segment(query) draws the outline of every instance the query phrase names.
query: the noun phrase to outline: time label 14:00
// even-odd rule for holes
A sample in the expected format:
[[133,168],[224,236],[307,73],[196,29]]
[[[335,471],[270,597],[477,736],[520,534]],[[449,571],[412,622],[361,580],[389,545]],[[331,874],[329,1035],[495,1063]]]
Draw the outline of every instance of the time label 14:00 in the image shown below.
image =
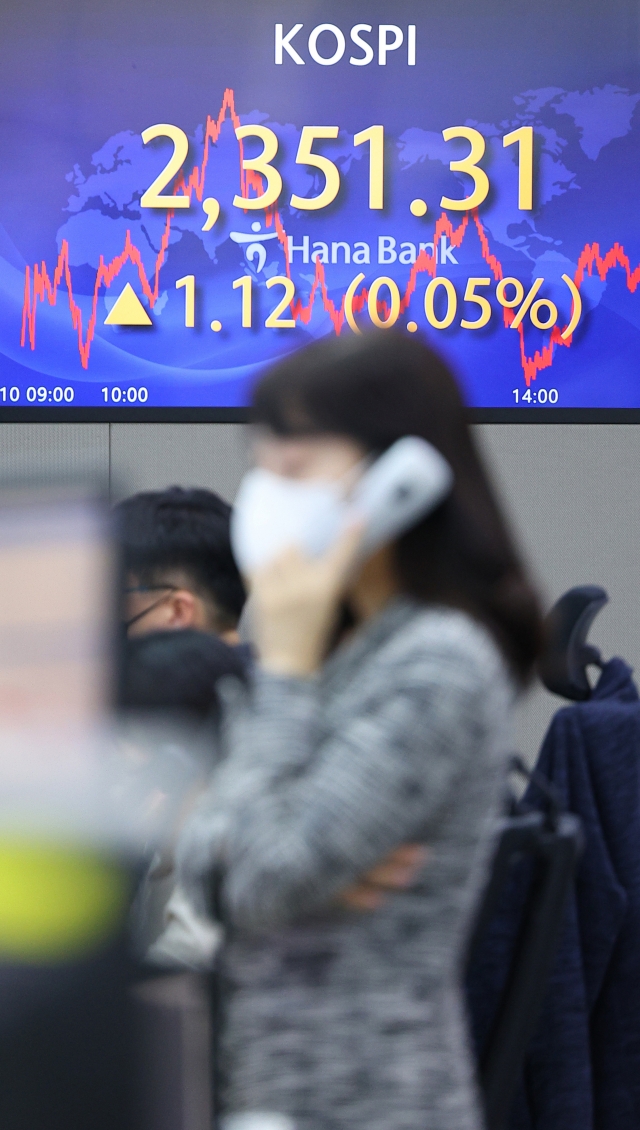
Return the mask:
[[524,393],[520,390],[514,388],[513,393],[516,404],[524,403],[529,406],[534,405],[557,405],[559,398],[559,392],[556,388],[547,389],[543,387],[536,388],[538,389],[527,388]]

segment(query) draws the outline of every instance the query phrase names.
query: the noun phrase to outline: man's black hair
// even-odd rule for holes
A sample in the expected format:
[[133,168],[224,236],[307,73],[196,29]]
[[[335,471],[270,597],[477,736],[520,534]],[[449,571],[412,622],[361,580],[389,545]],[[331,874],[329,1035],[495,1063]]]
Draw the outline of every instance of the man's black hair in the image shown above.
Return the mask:
[[217,636],[192,629],[178,631],[165,630],[127,639],[124,644],[120,699],[121,708],[146,713],[168,711],[191,717],[195,721],[217,722],[219,714],[219,702],[216,684],[224,676],[232,676],[246,683],[246,666],[238,649],[228,646]]
[[123,556],[123,567],[142,585],[160,584],[171,570],[182,572],[188,579],[197,594],[212,602],[218,615],[218,626],[221,630],[233,628],[237,625],[246,597],[244,586],[232,553],[230,541],[230,523],[231,507],[214,492],[201,488],[185,489],[175,486],[162,491],[142,492],[122,501],[115,509]]

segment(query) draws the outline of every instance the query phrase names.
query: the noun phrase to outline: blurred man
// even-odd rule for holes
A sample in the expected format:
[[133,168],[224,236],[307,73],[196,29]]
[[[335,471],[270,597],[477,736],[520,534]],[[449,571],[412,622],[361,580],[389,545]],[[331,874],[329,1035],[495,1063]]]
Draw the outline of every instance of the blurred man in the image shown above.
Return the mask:
[[143,492],[126,499],[115,507],[123,553],[125,576],[125,598],[124,617],[129,635],[139,635],[154,631],[191,628],[214,633],[231,645],[239,642],[237,627],[245,599],[245,590],[231,551],[229,526],[231,507],[216,494],[205,489],[172,487],[163,491]]
[[[186,489],[172,487],[163,491],[139,493],[121,502],[116,508],[125,568],[125,621],[130,637],[166,630],[191,628],[214,633],[232,646],[239,642],[237,625],[247,596],[231,550],[229,530],[231,507],[215,493],[204,489]],[[393,892],[410,886],[429,856],[425,845],[402,845],[340,895],[338,901],[352,910],[369,911],[376,909]]]

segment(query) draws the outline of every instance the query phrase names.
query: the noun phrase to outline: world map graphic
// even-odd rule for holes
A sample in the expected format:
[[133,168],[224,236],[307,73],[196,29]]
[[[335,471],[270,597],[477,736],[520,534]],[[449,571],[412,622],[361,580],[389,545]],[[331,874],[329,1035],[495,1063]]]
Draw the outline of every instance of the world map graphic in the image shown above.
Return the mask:
[[[0,231],[0,348],[8,366],[56,378],[65,373],[92,383],[113,379],[154,382],[158,404],[176,380],[190,385],[198,403],[233,404],[245,402],[252,380],[265,364],[303,342],[332,332],[351,333],[343,312],[345,290],[357,272],[364,272],[366,288],[377,275],[391,276],[406,297],[399,324],[414,318],[426,338],[452,361],[471,405],[500,406],[513,403],[513,389],[541,383],[558,389],[562,406],[609,404],[640,406],[640,384],[636,359],[640,348],[639,233],[630,187],[640,151],[636,110],[640,94],[612,83],[582,91],[549,87],[517,93],[501,121],[465,121],[487,139],[484,166],[492,183],[490,195],[475,217],[439,209],[440,196],[462,197],[469,192],[469,178],[448,168],[457,152],[438,130],[411,126],[387,142],[388,201],[382,213],[367,209],[368,164],[366,150],[344,131],[321,149],[339,168],[343,188],[333,207],[315,213],[296,211],[284,202],[266,214],[231,206],[239,183],[239,154],[232,115],[226,112],[208,156],[200,197],[168,219],[166,210],[141,208],[139,199],[166,163],[166,149],[144,145],[140,135],[125,127],[68,172],[69,199],[42,265],[26,263],[6,232]],[[474,334],[455,326],[440,332],[424,322],[423,293],[433,273],[448,276],[462,295],[466,278],[516,276],[526,288],[541,276],[545,295],[557,304],[561,324],[568,323],[572,304],[562,274],[575,278],[584,304],[580,325],[567,345],[528,324],[520,335],[511,331],[498,304],[488,327]],[[240,297],[232,283],[244,274],[251,277],[258,321],[276,304],[266,282],[287,272],[295,285],[295,329],[252,332],[240,326]],[[278,166],[287,189],[305,197],[320,193],[323,175],[294,161],[302,122],[280,124],[258,109],[239,120],[268,125],[279,138]],[[514,149],[503,147],[503,136],[523,125],[532,125],[535,139],[534,211],[518,210],[518,166]],[[153,318],[152,332],[103,325],[125,283],[130,283]],[[139,262],[128,256],[110,284],[99,288],[91,340],[88,335],[98,271],[121,258],[126,247],[136,248]],[[196,278],[196,324],[191,330],[184,327],[184,296],[175,282],[192,273]],[[204,120],[190,134],[189,168],[203,164],[207,130]],[[415,270],[421,242],[434,254],[436,225],[439,263],[433,272]],[[206,231],[201,199],[214,195],[221,203],[220,219]],[[607,383],[601,380],[613,334],[616,358]],[[408,206],[417,197],[429,202],[426,216],[414,217]],[[68,277],[62,271],[52,299],[55,269],[65,254]],[[44,273],[51,286],[38,295],[34,286]],[[209,330],[213,317],[224,327],[218,335]],[[67,278],[71,279],[75,316],[70,305]],[[366,310],[356,314],[365,329]]]

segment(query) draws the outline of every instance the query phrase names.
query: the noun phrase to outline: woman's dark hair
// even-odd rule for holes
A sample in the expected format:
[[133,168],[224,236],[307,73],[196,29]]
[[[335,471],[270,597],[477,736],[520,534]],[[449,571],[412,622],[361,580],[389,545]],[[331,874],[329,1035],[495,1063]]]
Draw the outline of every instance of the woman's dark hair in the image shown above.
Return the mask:
[[454,474],[454,488],[446,500],[430,515],[398,539],[396,546],[396,565],[401,591],[422,601],[459,607],[483,622],[493,634],[520,682],[529,677],[541,643],[541,622],[537,599],[519,560],[473,440],[458,386],[446,364],[422,342],[391,330],[369,335],[325,338],[284,359],[261,379],[254,390],[253,419],[281,436],[329,433],[350,437],[377,456],[406,434],[420,436],[435,446],[449,462]]
[[217,684],[224,676],[233,676],[243,682],[247,679],[246,665],[237,649],[231,647],[215,635],[190,629],[176,631],[166,630],[126,639],[123,652],[120,692],[120,707],[144,713],[174,713],[192,721],[217,723],[220,709]]

